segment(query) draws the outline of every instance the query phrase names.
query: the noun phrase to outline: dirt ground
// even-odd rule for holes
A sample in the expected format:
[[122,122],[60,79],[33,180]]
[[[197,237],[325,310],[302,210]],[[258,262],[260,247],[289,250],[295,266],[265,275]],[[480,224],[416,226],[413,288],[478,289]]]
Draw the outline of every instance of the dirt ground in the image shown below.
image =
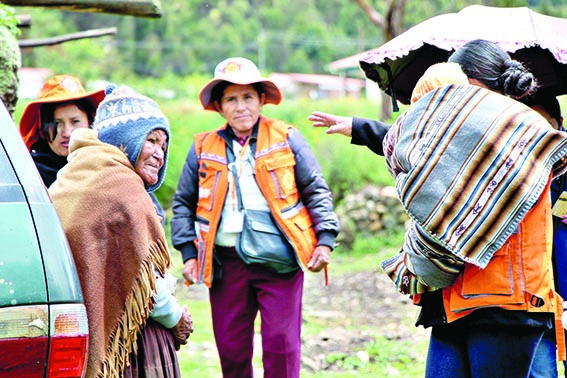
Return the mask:
[[[428,331],[414,326],[418,308],[411,303],[408,297],[400,295],[394,288],[393,284],[381,270],[372,270],[341,275],[331,275],[330,286],[323,286],[323,275],[307,273],[304,292],[304,334],[302,340],[302,371],[317,372],[345,371],[339,360],[334,360],[329,356],[341,356],[344,361],[352,356],[362,360],[366,359],[364,347],[378,338],[382,337],[393,343],[404,341],[413,342],[420,342],[429,336]],[[207,300],[207,292],[202,284],[189,290],[191,299]],[[200,351],[210,358],[216,358],[215,344],[199,346]],[[309,322],[316,322],[318,328],[323,328],[319,335],[306,334],[305,330],[309,328]],[[254,353],[261,353],[260,339],[258,338]],[[414,356],[423,360],[424,356]],[[416,353],[425,354],[421,351]],[[259,377],[261,372],[257,371]]]
[[311,371],[324,371],[341,370],[340,365],[329,361],[329,355],[355,356],[364,360],[364,346],[378,337],[383,337],[392,342],[406,341],[413,342],[420,342],[429,337],[429,333],[423,329],[414,326],[418,308],[411,303],[408,297],[403,296],[396,291],[393,284],[383,272],[375,270],[349,274],[331,278],[331,284],[327,287],[323,287],[321,275],[307,274],[304,298],[304,322],[314,318],[325,319],[326,329],[318,336],[303,337],[302,352],[302,368]]

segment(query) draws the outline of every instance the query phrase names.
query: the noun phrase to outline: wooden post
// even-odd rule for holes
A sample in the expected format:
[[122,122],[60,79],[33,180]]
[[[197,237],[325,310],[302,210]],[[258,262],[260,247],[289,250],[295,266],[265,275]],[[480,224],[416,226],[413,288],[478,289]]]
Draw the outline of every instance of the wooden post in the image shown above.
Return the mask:
[[19,40],[18,44],[20,48],[32,47],[49,46],[59,44],[70,41],[75,40],[89,38],[94,38],[109,35],[116,35],[117,29],[113,27],[109,28],[99,29],[94,29],[75,33],[67,34],[49,38],[35,39]]
[[17,15],[18,22],[17,27],[20,28],[29,28],[31,25],[32,24],[31,17],[30,15]]
[[3,4],[14,6],[39,7],[46,7],[61,10],[96,12],[135,16],[142,17],[160,18],[162,15],[160,0],[2,0]]

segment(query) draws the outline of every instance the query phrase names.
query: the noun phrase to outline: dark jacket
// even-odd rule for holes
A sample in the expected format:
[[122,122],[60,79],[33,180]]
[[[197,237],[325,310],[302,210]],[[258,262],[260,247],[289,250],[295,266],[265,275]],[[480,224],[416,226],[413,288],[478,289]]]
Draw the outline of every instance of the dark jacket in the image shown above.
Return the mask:
[[380,156],[384,156],[383,147],[383,139],[391,126],[381,121],[359,118],[354,117],[352,124],[352,135],[351,144],[366,146],[375,153]]
[[[553,216],[553,251],[554,273],[556,280],[556,289],[561,296],[567,301],[567,224],[562,222],[561,218]],[[551,187],[551,196],[552,206],[556,202],[558,198],[563,192],[567,191],[567,175],[565,174],[553,179]]]
[[50,187],[53,182],[55,181],[57,173],[61,168],[67,164],[67,157],[60,156],[54,153],[45,139],[39,139],[31,148],[30,153],[33,159],[43,181],[46,187]]

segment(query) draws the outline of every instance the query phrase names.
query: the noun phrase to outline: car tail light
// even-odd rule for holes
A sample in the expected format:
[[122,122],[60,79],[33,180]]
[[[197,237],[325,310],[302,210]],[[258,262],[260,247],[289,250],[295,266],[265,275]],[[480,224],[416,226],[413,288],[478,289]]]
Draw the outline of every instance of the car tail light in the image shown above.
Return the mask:
[[48,372],[47,376],[50,378],[79,378],[84,376],[86,370],[88,346],[88,328],[86,312],[83,304],[68,304],[64,305],[51,305],[51,327],[52,331],[48,362]]
[[21,378],[79,378],[84,376],[87,362],[88,340],[88,328],[86,312],[83,304],[62,304],[60,305],[50,305],[52,313],[48,314],[48,305],[18,306],[0,308],[0,378],[16,377]]
[[48,305],[36,305],[34,306],[16,306],[0,308],[0,377],[4,378],[11,377],[33,378],[38,377],[44,377],[48,344]]

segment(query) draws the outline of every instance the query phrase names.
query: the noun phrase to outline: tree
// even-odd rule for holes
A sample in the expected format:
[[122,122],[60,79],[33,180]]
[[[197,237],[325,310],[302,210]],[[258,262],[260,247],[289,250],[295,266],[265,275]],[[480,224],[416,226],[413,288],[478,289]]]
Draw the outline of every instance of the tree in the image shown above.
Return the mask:
[[[385,9],[383,14],[379,12],[365,0],[355,0],[355,2],[362,10],[376,27],[381,28],[384,38],[384,43],[399,35],[403,30],[403,18],[407,0],[386,0]],[[389,97],[384,93],[382,93],[381,119],[389,119],[391,114],[391,109]]]

